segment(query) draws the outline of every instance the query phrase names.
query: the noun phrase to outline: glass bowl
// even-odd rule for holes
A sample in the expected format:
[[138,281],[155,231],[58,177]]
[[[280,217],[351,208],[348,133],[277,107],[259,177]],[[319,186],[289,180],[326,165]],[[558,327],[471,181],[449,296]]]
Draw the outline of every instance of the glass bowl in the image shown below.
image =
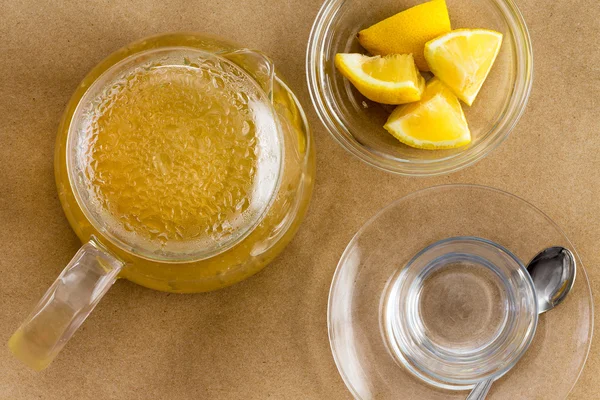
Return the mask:
[[503,43],[495,63],[473,106],[463,106],[472,136],[472,142],[467,146],[455,149],[430,151],[411,148],[401,143],[384,130],[383,126],[393,107],[372,102],[360,94],[335,68],[334,57],[336,53],[366,53],[355,38],[360,30],[419,3],[424,0],[326,0],[316,17],[309,40],[306,63],[308,84],[312,101],[319,117],[333,137],[347,150],[365,162],[380,169],[403,175],[428,176],[453,172],[470,165],[484,157],[504,140],[515,126],[524,111],[531,90],[533,61],[530,37],[523,17],[512,0],[446,0],[453,29],[462,28],[484,28],[498,31],[504,34]]
[[[420,190],[396,201],[376,214],[355,235],[340,258],[331,287],[328,306],[328,329],[331,348],[339,372],[355,399],[464,400],[472,386],[487,376],[496,379],[489,394],[489,400],[538,399],[564,399],[575,384],[584,366],[590,347],[593,328],[593,300],[585,269],[573,245],[558,226],[539,210],[522,199],[496,189],[472,185],[447,185]],[[552,246],[563,246],[574,253],[578,270],[573,289],[562,303],[551,311],[538,316],[536,327],[531,296],[531,284],[522,267],[541,250]],[[460,371],[446,361],[458,359],[471,370]],[[507,351],[500,351],[501,345],[515,346]],[[484,357],[480,357],[483,350],[492,350]],[[504,360],[493,359],[491,353]],[[436,358],[441,364],[431,363]]]

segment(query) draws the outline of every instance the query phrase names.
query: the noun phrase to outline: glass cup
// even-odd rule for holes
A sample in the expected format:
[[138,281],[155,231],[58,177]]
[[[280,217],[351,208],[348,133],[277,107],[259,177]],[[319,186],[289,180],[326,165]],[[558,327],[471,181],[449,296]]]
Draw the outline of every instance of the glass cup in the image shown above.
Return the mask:
[[[315,165],[313,141],[304,112],[296,97],[277,73],[273,62],[260,52],[249,50],[219,38],[196,34],[181,33],[156,36],[135,42],[109,56],[89,73],[76,90],[67,107],[59,128],[55,154],[55,173],[59,197],[68,221],[84,244],[10,340],[9,346],[15,356],[34,369],[41,370],[50,363],[118,277],[124,278],[149,288],[170,292],[187,293],[214,290],[233,284],[256,273],[280,253],[296,232],[307,209],[313,186]],[[183,241],[165,239],[159,244],[115,221],[90,190],[90,163],[85,144],[98,119],[94,119],[106,104],[99,100],[115,92],[137,71],[159,71],[165,67],[186,70],[183,79],[212,73],[214,68],[223,68],[246,88],[252,97],[239,99],[252,108],[257,158],[262,163],[256,167],[251,196],[229,227],[217,226],[210,239]],[[211,110],[201,118],[221,118],[220,110]],[[220,91],[224,84],[218,76],[209,82]],[[230,165],[225,173],[233,175]],[[162,232],[153,232],[159,239]]]
[[389,172],[405,175],[429,176],[449,173],[468,166],[483,158],[504,141],[515,126],[525,109],[532,85],[533,58],[530,37],[523,17],[512,0],[446,0],[452,28],[482,28],[496,30],[505,36],[495,63],[474,104],[470,107],[463,107],[472,136],[472,141],[469,145],[455,149],[430,151],[412,148],[401,143],[382,128],[393,108],[370,101],[360,94],[336,69],[334,63],[335,53],[366,53],[355,38],[359,31],[397,13],[425,1],[421,0],[325,0],[317,16],[312,29],[307,50],[306,66],[309,91],[318,116],[336,141],[352,154],[368,164]]
[[487,379],[495,380],[511,369],[527,350],[534,336],[538,318],[534,285],[524,265],[511,253],[500,245],[484,239],[472,237],[455,237],[436,242],[424,249],[392,276],[382,296],[382,329],[389,351],[399,363],[416,376],[429,384],[443,389],[460,390]]

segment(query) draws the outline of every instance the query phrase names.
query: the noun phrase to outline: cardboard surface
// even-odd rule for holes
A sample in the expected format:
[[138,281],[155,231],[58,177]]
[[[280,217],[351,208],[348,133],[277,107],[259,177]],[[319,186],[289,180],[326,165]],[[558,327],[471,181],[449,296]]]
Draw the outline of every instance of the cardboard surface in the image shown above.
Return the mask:
[[[345,399],[350,397],[333,363],[327,337],[326,308],[329,285],[339,257],[353,234],[375,212],[393,200],[423,187],[452,182],[485,184],[509,191],[536,205],[562,226],[581,254],[596,296],[600,291],[600,223],[600,162],[598,50],[600,4],[595,0],[542,2],[534,0],[519,0],[533,40],[535,60],[534,87],[526,113],[508,140],[487,158],[464,171],[436,178],[418,179],[393,176],[363,164],[338,146],[318,121],[311,105],[305,81],[304,58],[309,31],[322,0],[269,2],[263,0],[233,1],[133,0],[74,2],[0,0],[0,313],[0,340],[4,344],[80,245],[62,213],[53,180],[53,148],[58,121],[73,90],[88,71],[109,53],[139,38],[167,31],[202,31],[224,36],[270,54],[306,108],[316,140],[318,177],[310,212],[295,239],[279,258],[258,275],[229,289],[201,295],[173,295],[152,291],[122,280],[115,285],[49,369],[36,375],[13,359],[4,345],[0,346],[0,399],[239,399]],[[600,342],[595,340],[584,372],[570,399],[600,399]]]

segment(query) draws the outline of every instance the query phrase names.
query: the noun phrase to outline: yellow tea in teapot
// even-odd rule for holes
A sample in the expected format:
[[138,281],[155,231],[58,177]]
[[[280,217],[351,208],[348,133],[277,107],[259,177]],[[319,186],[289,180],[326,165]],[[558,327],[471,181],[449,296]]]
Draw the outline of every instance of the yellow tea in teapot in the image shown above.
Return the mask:
[[200,62],[187,60],[183,66],[162,61],[124,71],[99,94],[87,114],[84,139],[79,145],[79,156],[84,158],[85,169],[83,176],[88,197],[95,211],[126,240],[157,254],[188,251],[190,247],[212,247],[221,245],[222,240],[239,235],[248,230],[266,208],[276,187],[281,154],[276,123],[265,94],[253,79],[234,64],[218,57],[208,56]]

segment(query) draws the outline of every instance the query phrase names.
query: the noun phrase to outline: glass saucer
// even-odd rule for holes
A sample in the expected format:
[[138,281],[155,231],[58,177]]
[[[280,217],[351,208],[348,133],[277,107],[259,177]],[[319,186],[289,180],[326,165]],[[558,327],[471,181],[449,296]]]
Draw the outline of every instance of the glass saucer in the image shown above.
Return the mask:
[[[330,291],[328,314],[329,338],[336,365],[349,390],[358,399],[465,399],[472,384],[440,388],[424,381],[402,361],[390,340],[388,325],[389,314],[387,298],[396,278],[427,250],[453,238],[477,238],[493,245],[523,266],[542,249],[557,245],[567,247],[575,254],[578,270],[574,287],[564,302],[555,309],[539,316],[535,335],[528,349],[511,370],[497,374],[488,399],[512,399],[519,398],[564,399],[575,384],[584,366],[591,342],[593,322],[593,302],[587,275],[574,247],[557,225],[538,209],[518,197],[492,188],[470,185],[446,185],[422,190],[404,197],[385,208],[367,222],[351,240],[339,262]],[[433,285],[429,297],[434,308],[448,305]],[[449,326],[445,339],[452,336],[451,328],[441,315],[428,321],[431,326],[441,322],[439,332]],[[469,281],[456,278],[456,290],[467,288]],[[436,280],[448,286],[448,278]],[[449,315],[456,311],[450,306]],[[423,299],[427,299],[427,293],[422,292]],[[468,347],[478,348],[469,342]]]

